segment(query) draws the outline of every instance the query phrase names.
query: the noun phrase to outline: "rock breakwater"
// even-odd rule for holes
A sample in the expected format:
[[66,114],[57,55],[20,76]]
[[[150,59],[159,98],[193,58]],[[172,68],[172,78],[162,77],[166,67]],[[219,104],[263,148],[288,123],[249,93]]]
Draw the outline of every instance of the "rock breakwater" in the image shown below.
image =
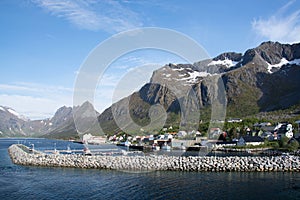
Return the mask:
[[30,152],[27,146],[21,145],[16,145],[16,144],[9,147],[8,152],[14,164],[25,165],[52,167],[92,168],[101,169],[145,171],[158,170],[181,171],[213,171],[217,172],[226,171],[226,172],[233,171],[246,171],[244,172],[257,171],[265,172],[272,171],[293,171],[300,172],[300,156],[285,156],[263,157],[239,157],[235,156],[225,157],[190,157],[162,156],[88,156],[73,154],[46,154],[38,151]]

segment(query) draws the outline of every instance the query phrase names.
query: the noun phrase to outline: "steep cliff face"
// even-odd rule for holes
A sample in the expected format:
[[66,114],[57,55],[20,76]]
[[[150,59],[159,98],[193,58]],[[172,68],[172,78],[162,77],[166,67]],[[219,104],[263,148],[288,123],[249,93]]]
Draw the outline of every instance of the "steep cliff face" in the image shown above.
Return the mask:
[[275,110],[285,109],[300,104],[300,43],[291,45],[274,42],[265,42],[255,48],[247,50],[244,54],[232,52],[224,53],[212,59],[205,60],[191,64],[168,64],[153,72],[150,82],[146,84],[138,91],[114,104],[99,115],[91,104],[87,102],[80,106],[72,108],[66,107],[61,107],[51,119],[30,121],[19,115],[13,110],[6,107],[0,106],[0,136],[41,136],[59,138],[63,137],[67,138],[86,133],[103,134],[99,128],[99,123],[105,134],[111,134],[123,130],[133,133],[142,131],[147,132],[159,129],[163,126],[179,126],[184,127],[197,126],[200,120],[205,119],[219,120],[225,118],[225,114],[229,117],[242,117]]
[[239,68],[223,75],[224,84],[226,88],[228,102],[229,104],[229,110],[233,115],[235,114],[234,109],[242,110],[243,111],[240,116],[249,114],[253,114],[262,111],[269,111],[281,109],[285,109],[295,104],[299,104],[300,96],[298,92],[299,90],[299,79],[295,78],[300,76],[300,53],[300,44],[296,44],[290,45],[271,42],[265,42],[258,47],[253,49],[247,50],[242,58],[242,62],[238,64]]
[[[170,118],[171,114],[174,120],[173,124],[180,121],[186,124],[189,115],[196,115],[191,111],[196,111],[217,105],[221,106],[226,105],[227,116],[232,117],[240,117],[278,109],[284,109],[299,103],[300,97],[299,89],[300,85],[299,79],[300,71],[300,44],[281,44],[277,42],[266,42],[255,48],[247,50],[244,54],[232,52],[222,54],[212,59],[201,61],[193,64],[168,64],[153,72],[150,82],[142,87],[138,92],[127,98],[125,105],[123,99],[112,106],[116,108],[115,117],[120,115],[122,109],[131,114],[126,117],[132,117],[133,120],[149,123],[149,109],[154,105],[161,105],[167,113],[167,122],[171,123]],[[111,107],[99,116],[99,120],[102,125],[108,128],[104,131],[110,132],[112,126],[117,130]],[[178,116],[174,118],[174,113]],[[135,103],[127,103],[131,101]]]

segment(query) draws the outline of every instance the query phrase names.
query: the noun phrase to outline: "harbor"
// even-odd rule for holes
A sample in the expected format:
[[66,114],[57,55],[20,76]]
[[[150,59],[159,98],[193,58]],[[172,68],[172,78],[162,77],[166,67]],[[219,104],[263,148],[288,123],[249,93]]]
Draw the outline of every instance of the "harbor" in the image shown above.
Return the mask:
[[38,151],[29,151],[29,148],[23,145],[14,144],[9,147],[8,151],[13,163],[20,165],[34,166],[53,167],[81,168],[118,170],[141,171],[192,171],[199,172],[203,171],[222,172],[238,171],[243,172],[279,172],[300,172],[300,158],[297,156],[290,156],[252,157],[246,156],[242,157],[234,156],[223,157],[205,156],[190,156],[186,157],[182,156],[170,156],[162,155],[158,156],[154,155],[148,156],[143,155],[129,156],[126,155],[114,156],[109,155],[87,156],[80,154],[48,154]]

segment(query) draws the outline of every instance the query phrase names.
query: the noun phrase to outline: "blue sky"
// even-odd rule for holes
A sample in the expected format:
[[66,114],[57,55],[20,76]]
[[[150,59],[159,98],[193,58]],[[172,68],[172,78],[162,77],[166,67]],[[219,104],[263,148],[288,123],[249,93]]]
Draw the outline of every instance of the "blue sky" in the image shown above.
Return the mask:
[[[135,28],[148,27],[158,27],[171,29],[187,35],[203,46],[211,57],[226,51],[244,52],[246,49],[254,47],[267,40],[279,41],[285,43],[300,42],[300,0],[289,1],[281,0],[213,0],[209,1],[189,0],[184,1],[180,0],[132,0],[117,1],[109,0],[19,0],[1,0],[0,5],[0,21],[1,25],[0,52],[1,75],[0,82],[0,105],[8,106],[33,119],[48,117],[54,114],[55,110],[63,105],[71,106],[74,83],[81,65],[90,53],[98,44],[117,33]],[[100,112],[110,105],[114,88],[122,76],[137,67],[151,63],[159,66],[170,62],[174,63],[183,62],[181,58],[169,53],[152,50],[147,50],[131,53],[118,59],[107,71],[98,85],[98,91],[95,96],[95,107]],[[135,90],[143,83],[136,83]],[[128,90],[128,95],[133,91]]]

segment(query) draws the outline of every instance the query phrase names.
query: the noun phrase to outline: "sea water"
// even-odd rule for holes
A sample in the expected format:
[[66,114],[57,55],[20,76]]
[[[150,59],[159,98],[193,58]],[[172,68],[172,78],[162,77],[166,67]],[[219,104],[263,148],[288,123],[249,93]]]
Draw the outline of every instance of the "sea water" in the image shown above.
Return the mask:
[[65,141],[41,139],[0,139],[0,199],[98,199],[205,199],[300,199],[300,173],[292,173],[274,172],[270,173],[260,172],[253,173],[245,172],[172,172],[158,171],[146,173],[136,172],[128,172],[112,170],[86,169],[60,168],[55,168],[24,166],[15,165],[11,161],[7,149],[12,144],[17,143],[21,143],[29,146],[33,144],[37,150],[55,149],[66,149],[68,145],[72,149],[82,149],[82,145]]

